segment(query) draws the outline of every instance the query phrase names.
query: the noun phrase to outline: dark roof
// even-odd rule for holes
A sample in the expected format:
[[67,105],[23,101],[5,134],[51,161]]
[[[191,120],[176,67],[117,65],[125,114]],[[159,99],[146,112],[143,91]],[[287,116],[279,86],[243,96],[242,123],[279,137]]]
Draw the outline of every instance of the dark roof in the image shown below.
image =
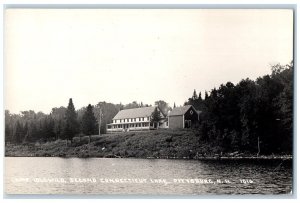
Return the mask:
[[[175,116],[184,115],[190,108],[191,107],[195,110],[193,106],[191,105],[188,105],[180,107],[175,107],[169,114],[169,116]],[[196,112],[198,113],[197,110]]]
[[143,117],[147,117],[151,116],[151,115],[154,111],[156,107],[140,107],[142,108],[127,109],[119,111],[115,117],[112,119],[121,119],[134,118]]

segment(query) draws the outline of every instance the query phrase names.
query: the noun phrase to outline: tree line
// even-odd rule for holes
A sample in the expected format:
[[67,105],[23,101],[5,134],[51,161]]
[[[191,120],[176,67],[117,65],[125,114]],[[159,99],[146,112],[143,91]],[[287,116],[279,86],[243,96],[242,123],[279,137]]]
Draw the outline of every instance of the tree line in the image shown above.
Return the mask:
[[293,139],[293,76],[294,68],[293,63],[285,65],[278,64],[271,67],[272,73],[256,79],[255,81],[248,78],[242,80],[236,85],[230,82],[223,84],[218,88],[213,88],[209,93],[205,92],[204,98],[194,90],[193,95],[185,104],[191,104],[198,110],[202,111],[200,125],[199,142],[208,142],[219,148],[221,152],[232,151],[248,151],[254,153],[277,153],[281,152],[292,153]]
[[[20,114],[12,114],[7,110],[5,110],[5,143],[14,143],[16,144],[25,143],[44,142],[58,140],[56,139],[71,140],[75,136],[95,135],[99,134],[99,130],[101,134],[106,134],[106,124],[111,123],[114,116],[121,110],[126,109],[146,107],[151,106],[147,104],[139,103],[135,101],[125,105],[121,104],[116,104],[104,102],[99,102],[98,104],[94,105],[89,104],[88,106],[75,110],[72,98],[70,99],[67,107],[52,108],[51,114],[46,114],[42,112],[35,113],[33,110],[25,111],[21,111]],[[167,114],[167,111],[171,109],[165,101],[159,100],[154,103]],[[101,117],[101,125],[99,129],[99,120]]]

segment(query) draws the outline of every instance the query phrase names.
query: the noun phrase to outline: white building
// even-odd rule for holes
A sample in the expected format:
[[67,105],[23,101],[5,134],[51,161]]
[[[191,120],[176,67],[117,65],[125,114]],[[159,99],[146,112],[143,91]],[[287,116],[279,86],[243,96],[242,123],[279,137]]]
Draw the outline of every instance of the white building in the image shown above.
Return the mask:
[[[111,124],[107,124],[107,133],[121,132],[132,131],[138,131],[154,129],[159,128],[164,128],[168,127],[168,123],[166,117],[161,111],[160,109],[156,107],[140,107],[142,108],[127,109],[119,111],[115,117],[114,116],[113,121]],[[151,116],[155,109],[156,108],[157,108],[160,113],[161,118],[162,118],[160,122],[151,124]]]

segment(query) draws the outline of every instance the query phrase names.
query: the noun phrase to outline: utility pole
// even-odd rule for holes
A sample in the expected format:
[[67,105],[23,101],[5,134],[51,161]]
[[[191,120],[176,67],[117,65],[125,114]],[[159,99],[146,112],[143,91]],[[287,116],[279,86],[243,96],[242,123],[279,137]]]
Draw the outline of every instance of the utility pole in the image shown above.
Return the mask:
[[259,135],[258,138],[258,149],[257,158],[259,156],[260,152],[260,144]]
[[102,110],[100,106],[99,113],[99,137],[101,134],[100,132],[101,128],[101,124]]

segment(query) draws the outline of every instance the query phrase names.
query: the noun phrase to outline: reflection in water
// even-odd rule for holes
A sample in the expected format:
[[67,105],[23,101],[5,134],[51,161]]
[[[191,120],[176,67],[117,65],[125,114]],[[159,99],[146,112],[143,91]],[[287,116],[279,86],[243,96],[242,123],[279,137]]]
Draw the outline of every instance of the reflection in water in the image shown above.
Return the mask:
[[[86,159],[74,158],[34,157],[5,157],[5,190],[7,194],[151,194],[171,194],[175,195],[200,194],[289,194],[292,189],[292,161],[244,161],[240,160],[236,161],[208,161],[186,160],[140,159],[115,159],[93,158]],[[143,178],[145,182],[139,182]]]

